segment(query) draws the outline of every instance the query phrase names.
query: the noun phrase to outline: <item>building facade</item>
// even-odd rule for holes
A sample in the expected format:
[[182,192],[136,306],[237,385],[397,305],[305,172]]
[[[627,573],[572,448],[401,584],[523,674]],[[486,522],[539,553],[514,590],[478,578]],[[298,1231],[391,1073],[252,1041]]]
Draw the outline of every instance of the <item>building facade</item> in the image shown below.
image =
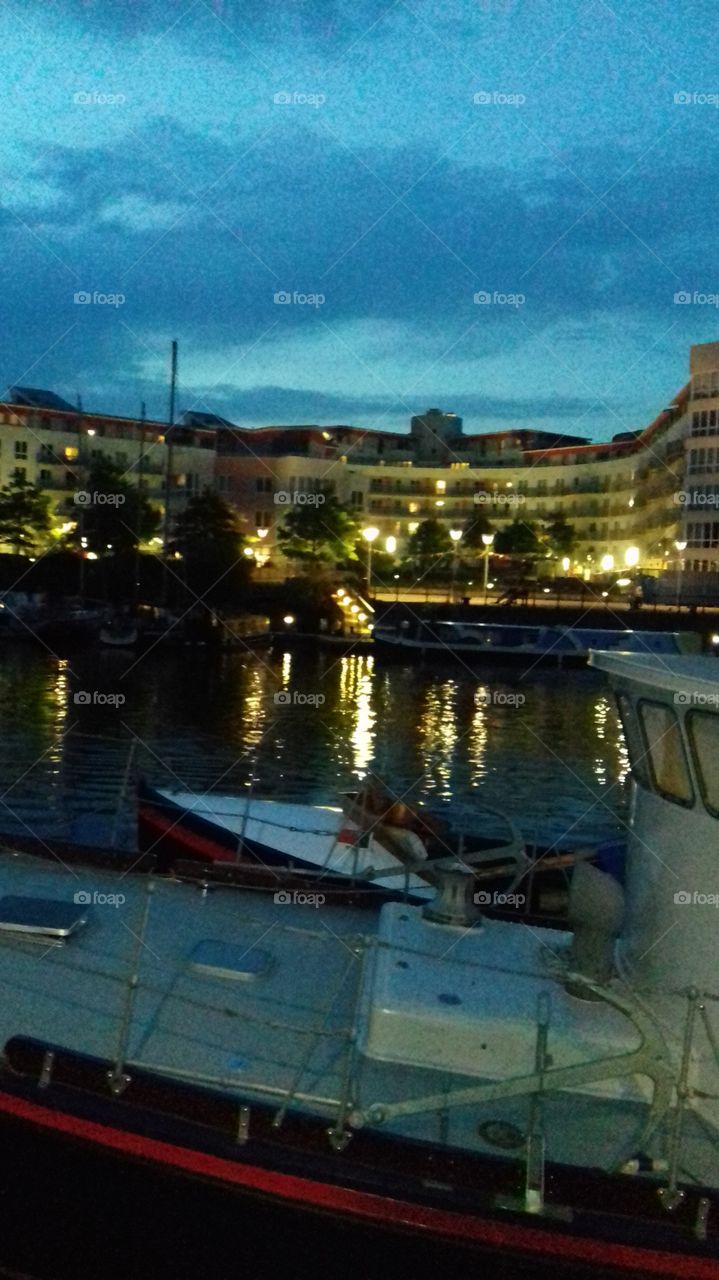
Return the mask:
[[329,493],[353,508],[361,524],[378,529],[378,549],[389,543],[399,559],[420,522],[432,517],[454,532],[465,530],[481,511],[495,532],[517,519],[533,524],[563,516],[576,532],[570,567],[574,573],[637,566],[655,574],[663,570],[702,574],[719,571],[719,342],[691,347],[689,381],[644,429],[620,433],[610,442],[593,444],[582,437],[525,428],[466,435],[461,418],[434,408],[412,418],[409,433],[365,430],[349,425],[307,425],[242,428],[208,413],[185,413],[172,429],[170,448],[166,424],[82,412],[49,393],[16,387],[0,406],[0,485],[18,473],[48,493],[58,518],[69,519],[73,494],[80,489],[94,456],[107,456],[158,505],[163,506],[169,472],[170,517],[194,494],[212,487],[237,509],[257,549],[257,559],[284,568],[276,533],[288,509]]

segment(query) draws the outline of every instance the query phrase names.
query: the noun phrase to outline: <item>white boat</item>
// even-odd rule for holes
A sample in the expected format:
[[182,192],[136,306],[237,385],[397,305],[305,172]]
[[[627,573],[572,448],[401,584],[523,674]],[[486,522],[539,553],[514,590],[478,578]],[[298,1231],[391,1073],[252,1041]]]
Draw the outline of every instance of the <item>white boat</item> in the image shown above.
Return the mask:
[[[294,1248],[324,1268],[334,1255],[347,1276],[375,1275],[379,1263],[419,1275],[476,1276],[483,1265],[497,1275],[681,1276],[701,1280],[719,1277],[719,955],[717,857],[719,825],[719,668],[714,660],[596,653],[591,661],[615,682],[632,764],[633,789],[626,889],[595,867],[580,864],[573,875],[570,927],[560,930],[485,918],[472,873],[459,858],[444,860],[437,897],[425,904],[389,902],[371,916],[279,888],[275,900],[232,887],[95,871],[85,874],[20,856],[0,862],[0,1040],[7,1044],[0,1070],[0,1124],[15,1161],[12,1208],[27,1226],[40,1203],[44,1224],[69,1213],[81,1186],[93,1180],[94,1196],[83,1204],[83,1230],[92,1222],[95,1274],[127,1274],[132,1243],[110,1230],[122,1195],[125,1214],[152,1212],[142,1247],[161,1237],[147,1274],[186,1264],[192,1240],[202,1239],[204,1274],[218,1274],[220,1246],[280,1268]],[[161,1188],[167,1186],[182,1230],[165,1232]],[[52,1181],[46,1204],[44,1179],[59,1163],[65,1176]]]

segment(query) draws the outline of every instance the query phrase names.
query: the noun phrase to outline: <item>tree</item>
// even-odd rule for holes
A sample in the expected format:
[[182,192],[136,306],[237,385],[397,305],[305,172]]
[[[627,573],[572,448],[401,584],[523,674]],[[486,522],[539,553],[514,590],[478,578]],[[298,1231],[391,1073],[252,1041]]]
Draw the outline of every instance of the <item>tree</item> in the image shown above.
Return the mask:
[[495,538],[493,552],[500,555],[531,557],[536,556],[540,553],[540,541],[535,526],[528,522],[516,518],[510,525],[498,531]]
[[492,525],[485,513],[481,509],[468,520],[464,527],[462,537],[459,548],[468,552],[477,552],[481,554],[485,553],[485,545],[482,540],[482,536],[493,532]]
[[160,521],[160,511],[127,478],[126,472],[107,458],[100,456],[92,460],[84,480],[84,488],[76,494],[73,512],[77,517],[77,528],[68,540],[75,545],[83,545],[89,550],[99,555],[106,554],[109,547],[115,552],[129,551],[157,533]]
[[175,520],[173,536],[169,550],[179,555],[178,570],[192,594],[203,599],[209,605],[232,607],[247,584],[251,566],[249,558],[244,555],[247,544],[241,520],[235,509],[210,490],[205,490],[202,494],[194,496]]
[[50,507],[49,500],[39,487],[16,475],[9,483],[0,489],[0,542],[9,544],[17,554],[27,554],[35,550],[42,535],[47,534],[51,528]]
[[323,494],[324,502],[298,505],[288,511],[278,531],[277,538],[279,547],[288,558],[316,566],[327,564],[338,565],[344,561],[357,559],[355,545],[359,531],[355,513],[351,508],[340,503],[330,494]]
[[566,518],[560,514],[555,514],[543,523],[542,536],[547,548],[555,558],[571,555],[576,543],[576,534],[574,526],[567,522]]
[[409,558],[423,571],[427,570],[452,551],[452,542],[446,530],[440,521],[434,518],[430,518],[421,522],[409,539],[408,546]]

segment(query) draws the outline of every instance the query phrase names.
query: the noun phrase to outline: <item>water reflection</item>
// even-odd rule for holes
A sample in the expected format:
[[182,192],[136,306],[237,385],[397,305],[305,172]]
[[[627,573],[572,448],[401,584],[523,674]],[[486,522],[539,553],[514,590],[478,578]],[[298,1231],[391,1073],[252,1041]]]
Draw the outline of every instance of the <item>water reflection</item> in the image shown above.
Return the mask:
[[[34,649],[7,648],[0,674],[0,761],[4,783],[0,825],[6,829],[73,830],[78,818],[90,811],[114,815],[133,740],[139,769],[156,782],[197,790],[241,791],[252,777],[256,794],[327,803],[369,771],[382,778],[395,793],[434,807],[451,806],[453,820],[469,827],[476,820],[477,796],[511,814],[531,839],[596,839],[621,830],[628,766],[625,742],[602,676],[595,672],[536,672],[520,685],[512,672],[495,669],[480,678],[463,671],[384,664],[371,656],[308,654],[215,655],[201,651],[154,654],[137,662],[133,656],[90,652],[74,656],[71,666]],[[73,699],[79,689],[123,693],[124,706],[77,705]]]

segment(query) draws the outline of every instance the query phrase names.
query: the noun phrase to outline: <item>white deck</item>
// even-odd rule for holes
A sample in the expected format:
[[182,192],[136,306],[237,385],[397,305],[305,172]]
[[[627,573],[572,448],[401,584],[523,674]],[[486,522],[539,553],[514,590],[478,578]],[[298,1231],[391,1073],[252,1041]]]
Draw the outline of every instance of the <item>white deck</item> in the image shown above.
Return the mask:
[[[0,893],[72,902],[75,894],[97,895],[85,928],[61,947],[0,934],[0,1042],[21,1033],[112,1060],[116,1055],[129,978],[139,954],[139,980],[126,1057],[129,1062],[243,1095],[299,1105],[333,1118],[349,1072],[352,1104],[361,1109],[442,1092],[448,1104],[390,1121],[391,1131],[467,1149],[489,1150],[478,1132],[478,1122],[496,1118],[526,1129],[527,1096],[479,1105],[451,1105],[451,1093],[497,1075],[515,1076],[531,1064],[536,1026],[534,1006],[538,991],[550,992],[553,1012],[548,1045],[555,1065],[625,1047],[634,1034],[610,1008],[573,1000],[552,974],[566,937],[497,921],[472,930],[449,929],[419,921],[417,908],[383,908],[382,938],[378,937],[380,914],[338,907],[275,903],[270,895],[221,887],[204,894],[195,885],[156,880],[143,943],[139,942],[148,883],[146,877],[71,869],[19,855],[0,858]],[[549,1157],[608,1167],[629,1149],[646,1115],[629,1081],[611,1101],[584,1092],[550,1094],[546,1103]],[[206,975],[192,966],[198,943],[211,941],[233,947],[235,955],[266,959],[266,968],[254,980]],[[436,999],[445,992],[470,998],[472,1028],[465,1007]],[[487,1068],[476,1048],[479,1033],[490,1048]],[[432,1044],[424,1038],[430,1015],[437,1019]],[[360,1047],[353,1050],[350,1032],[358,1025]],[[380,958],[381,981],[373,979],[374,956]],[[124,895],[115,906],[108,895]]]

